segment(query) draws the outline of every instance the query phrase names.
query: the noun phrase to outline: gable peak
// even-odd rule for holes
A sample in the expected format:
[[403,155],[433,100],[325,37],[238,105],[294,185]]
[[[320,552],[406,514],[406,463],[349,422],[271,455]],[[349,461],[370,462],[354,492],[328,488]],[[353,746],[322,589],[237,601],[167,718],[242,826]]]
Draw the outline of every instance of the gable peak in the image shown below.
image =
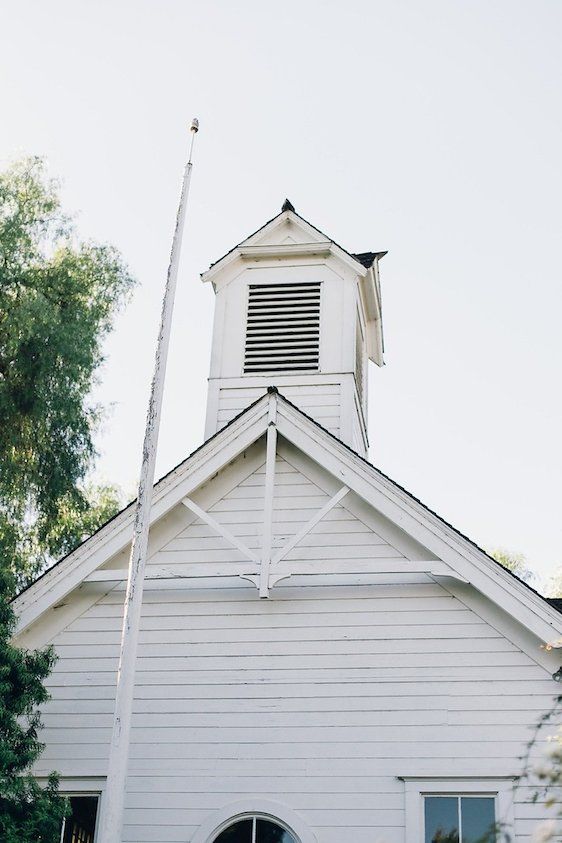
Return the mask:
[[282,205],[281,212],[285,212],[290,211],[294,213],[296,213],[295,208],[288,198],[286,198]]

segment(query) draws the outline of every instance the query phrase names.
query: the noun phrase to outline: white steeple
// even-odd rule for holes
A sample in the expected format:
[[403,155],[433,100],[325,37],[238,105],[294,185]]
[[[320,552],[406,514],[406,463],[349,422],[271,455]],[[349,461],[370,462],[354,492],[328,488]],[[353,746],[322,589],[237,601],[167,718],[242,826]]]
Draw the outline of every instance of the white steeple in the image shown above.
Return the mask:
[[216,298],[205,437],[210,437],[266,391],[267,387],[274,386],[287,398],[362,456],[367,455],[367,360],[383,365],[382,321],[378,261],[386,252],[349,253],[297,214],[287,199],[278,215],[212,265],[202,276],[203,281],[212,282]]

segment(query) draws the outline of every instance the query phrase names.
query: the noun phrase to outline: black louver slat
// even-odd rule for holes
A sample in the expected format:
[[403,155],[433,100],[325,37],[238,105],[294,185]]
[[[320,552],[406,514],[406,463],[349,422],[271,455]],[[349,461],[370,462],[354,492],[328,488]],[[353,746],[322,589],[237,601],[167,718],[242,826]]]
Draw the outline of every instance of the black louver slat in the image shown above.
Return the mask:
[[320,282],[303,282],[294,284],[272,285],[258,284],[249,286],[249,292],[244,369],[245,374],[276,371],[317,371],[319,366],[320,298]]

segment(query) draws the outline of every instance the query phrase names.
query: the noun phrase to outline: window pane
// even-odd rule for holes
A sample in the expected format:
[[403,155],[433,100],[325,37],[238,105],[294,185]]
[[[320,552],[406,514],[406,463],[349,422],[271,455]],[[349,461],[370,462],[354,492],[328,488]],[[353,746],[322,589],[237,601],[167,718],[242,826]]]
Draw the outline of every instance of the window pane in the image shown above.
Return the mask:
[[462,830],[462,843],[494,843],[496,836],[494,832],[495,812],[494,799],[490,797],[462,797],[461,802]]
[[256,843],[296,843],[294,837],[287,831],[273,822],[267,820],[257,819],[257,836]]
[[425,797],[425,843],[459,843],[458,802],[458,797]]
[[70,815],[65,818],[64,825],[64,834],[62,839],[62,843],[93,843],[97,810],[98,796],[71,796],[69,800],[71,811]]
[[215,840],[215,843],[252,843],[252,828],[253,820],[250,818],[235,823],[223,830]]

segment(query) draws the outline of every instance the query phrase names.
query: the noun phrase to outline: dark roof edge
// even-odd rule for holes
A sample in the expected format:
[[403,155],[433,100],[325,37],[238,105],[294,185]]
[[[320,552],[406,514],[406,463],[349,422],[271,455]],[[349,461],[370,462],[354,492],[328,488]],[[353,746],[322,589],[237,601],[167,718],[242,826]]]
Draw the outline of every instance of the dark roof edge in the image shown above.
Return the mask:
[[[239,413],[222,428],[206,440],[186,457],[159,479],[154,485],[155,489],[175,472],[180,469],[205,446],[219,436],[245,414],[259,403],[268,394],[275,393],[288,405],[308,420],[325,434],[382,477],[404,493],[456,534],[471,545],[488,559],[557,611],[562,613],[562,598],[547,598],[511,571],[502,565],[472,540],[438,514],[414,495],[355,451],[348,445],[326,429],[318,422],[293,403],[274,386],[269,386],[263,394]],[[135,498],[76,547],[48,568],[39,576],[18,593],[12,600],[17,598],[69,557],[115,520],[136,502]]]
[[364,267],[369,268],[371,267],[377,258],[380,259],[386,255],[389,251],[384,251],[380,252],[369,252],[352,254],[351,256],[361,263]]
[[[234,252],[245,242],[257,234],[273,222],[279,217],[288,211],[292,213],[312,228],[347,255],[359,263],[366,268],[370,268],[374,262],[375,258],[383,258],[389,251],[368,252],[360,253],[352,253],[338,244],[338,243],[294,210],[292,206],[277,214],[253,232],[244,238],[219,258],[211,263],[208,271]],[[368,256],[372,256],[371,262],[367,264],[360,259]]]
[[530,591],[562,614],[562,598],[547,598],[526,582],[496,560],[475,542],[446,520],[418,498],[394,480],[355,451],[348,445],[326,429],[318,422],[298,407],[280,392],[279,397],[321,430],[328,436],[381,476],[416,502],[448,528],[452,530],[462,539],[471,545],[493,563],[526,587]]
[[[13,597],[10,602],[18,598],[39,581],[92,539],[136,503],[137,498],[134,498],[90,535],[77,545],[70,551],[47,568],[39,575]],[[223,427],[201,443],[198,447],[156,481],[153,487],[154,490],[175,472],[182,468],[188,461],[210,442],[220,435],[238,420],[242,416],[261,401],[265,395],[261,395],[256,400],[246,407],[234,417]]]

